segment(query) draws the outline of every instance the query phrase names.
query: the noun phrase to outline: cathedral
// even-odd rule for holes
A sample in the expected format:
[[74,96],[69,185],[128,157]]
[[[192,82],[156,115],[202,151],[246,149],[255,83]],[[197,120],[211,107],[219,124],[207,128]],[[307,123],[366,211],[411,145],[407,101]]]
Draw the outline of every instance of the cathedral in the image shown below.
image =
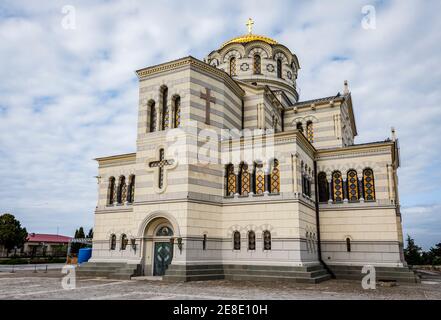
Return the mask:
[[78,268],[78,275],[97,275],[125,279],[135,276],[161,276],[164,281],[184,281],[222,279],[239,280],[276,280],[315,283],[329,279],[362,279],[362,266],[375,266],[377,280],[413,282],[418,280],[407,267],[403,254],[403,239],[398,190],[399,146],[393,129],[391,137],[381,141],[357,144],[354,139],[357,133],[351,94],[347,81],[342,82],[342,93],[305,101],[300,100],[297,78],[301,69],[299,59],[289,48],[268,37],[252,33],[252,19],[249,19],[247,34],[229,40],[200,60],[190,56],[137,70],[139,95],[136,152],[98,158],[98,201],[94,216],[94,233],[92,258]]

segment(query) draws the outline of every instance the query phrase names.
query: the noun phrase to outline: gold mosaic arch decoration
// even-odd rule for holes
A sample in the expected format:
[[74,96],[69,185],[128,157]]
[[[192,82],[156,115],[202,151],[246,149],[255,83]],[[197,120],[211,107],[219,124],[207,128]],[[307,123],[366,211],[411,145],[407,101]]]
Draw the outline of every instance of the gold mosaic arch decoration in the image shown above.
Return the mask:
[[256,163],[255,166],[255,189],[256,194],[263,194],[265,190],[265,174],[263,168],[263,164],[261,163]]
[[349,170],[347,174],[348,195],[348,200],[353,202],[359,200],[358,187],[358,181],[357,172],[354,170]]
[[228,164],[230,165],[227,165],[227,196],[231,196],[235,194],[236,190],[236,176],[234,172],[234,167],[232,164]]
[[271,177],[271,188],[270,192],[273,193],[279,193],[280,191],[280,176],[279,161],[276,159],[274,159],[272,164]]
[[364,170],[363,171],[363,183],[365,200],[368,201],[375,201],[375,186],[373,170],[371,169],[366,169]]
[[342,202],[343,198],[343,180],[342,175],[340,171],[334,171],[332,175],[333,195],[335,203],[336,202]]
[[241,195],[248,196],[251,190],[250,186],[251,178],[250,180],[250,175],[247,164],[243,163],[240,168],[241,184]]

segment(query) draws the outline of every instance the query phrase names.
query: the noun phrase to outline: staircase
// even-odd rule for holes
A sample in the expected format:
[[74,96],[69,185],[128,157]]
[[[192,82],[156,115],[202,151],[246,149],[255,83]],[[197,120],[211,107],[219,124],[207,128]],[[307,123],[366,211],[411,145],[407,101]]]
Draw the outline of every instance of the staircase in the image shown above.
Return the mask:
[[136,265],[124,263],[116,263],[94,262],[87,262],[82,264],[76,268],[76,275],[80,277],[102,277],[112,279],[130,280],[132,276],[140,275],[140,265]]
[[269,266],[247,265],[170,265],[164,277],[165,281],[190,281],[213,280],[219,279],[234,280],[269,281],[276,281],[280,280],[287,281],[291,281],[299,283],[318,283],[332,278],[323,267],[322,265],[296,267],[282,266]]
[[[404,283],[419,283],[420,279],[413,271],[406,267],[375,267],[376,277],[376,281],[392,281]],[[347,266],[327,265],[335,275],[336,279],[359,280],[361,281],[366,274],[361,273],[362,267],[360,266]]]

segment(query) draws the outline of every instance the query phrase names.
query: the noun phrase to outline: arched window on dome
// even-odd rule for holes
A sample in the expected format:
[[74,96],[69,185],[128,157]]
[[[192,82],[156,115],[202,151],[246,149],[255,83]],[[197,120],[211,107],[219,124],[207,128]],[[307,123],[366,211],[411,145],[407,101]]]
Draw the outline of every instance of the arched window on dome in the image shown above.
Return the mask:
[[319,202],[328,202],[329,198],[329,185],[327,179],[326,173],[325,172],[321,172],[318,174]]
[[364,199],[367,201],[375,201],[375,190],[374,177],[373,170],[371,169],[366,169],[363,171],[363,175]]
[[314,138],[313,122],[308,120],[306,127],[306,136],[309,142],[313,144]]
[[234,76],[238,75],[236,73],[236,57],[232,56],[234,57],[231,57],[230,62],[230,76]]
[[255,236],[255,232],[253,231],[249,231],[248,236],[248,250],[255,250],[256,248]]
[[332,175],[332,186],[333,192],[334,202],[342,202],[343,198],[343,180],[342,175],[340,171],[335,171]]
[[261,74],[261,59],[260,55],[256,54],[255,56],[254,54],[254,74]]
[[155,103],[153,100],[150,104],[150,132],[152,132],[156,131],[157,116],[157,112],[156,108]]
[[281,79],[282,77],[282,61],[279,57],[279,59],[277,59],[277,77]]
[[174,100],[174,128],[178,128],[180,126],[181,120],[181,100],[180,96],[176,96]]
[[347,174],[347,183],[348,199],[350,202],[354,202],[359,200],[359,196],[358,189],[359,191],[358,185],[358,181],[357,172],[354,170],[349,170]]
[[303,133],[303,126],[301,122],[298,122],[296,125],[296,129]]
[[169,111],[167,99],[168,95],[168,88],[166,87],[164,87],[161,92],[162,93],[161,97],[162,107],[162,130],[165,130],[169,128],[170,111]]

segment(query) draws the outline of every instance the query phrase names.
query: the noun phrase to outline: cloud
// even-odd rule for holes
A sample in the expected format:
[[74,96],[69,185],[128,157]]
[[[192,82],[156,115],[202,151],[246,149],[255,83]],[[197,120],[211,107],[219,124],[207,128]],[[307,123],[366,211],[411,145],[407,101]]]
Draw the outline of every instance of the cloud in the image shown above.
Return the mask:
[[[167,1],[70,1],[76,12],[76,29],[68,30],[62,28],[64,1],[43,1],[5,0],[0,5],[0,67],[2,78],[0,85],[0,172],[3,184],[0,188],[1,209],[13,212],[34,232],[55,232],[58,225],[62,232],[72,234],[78,223],[92,227],[96,196],[95,174],[98,168],[92,159],[99,156],[135,151],[138,92],[134,70],[191,54],[201,59],[228,39],[246,32],[245,23],[249,16],[255,20],[255,32],[273,37],[297,54],[302,68],[298,79],[302,100],[335,94],[342,89],[344,79],[348,79],[352,93],[359,135],[356,142],[382,140],[390,136],[390,126],[396,127],[401,146],[400,193],[403,206],[413,208],[439,203],[441,152],[439,146],[441,110],[438,105],[441,98],[440,90],[441,20],[437,16],[441,8],[439,0],[426,1],[424,7],[417,1],[371,1],[376,10],[377,29],[365,31],[361,26],[363,1],[346,0],[335,3],[320,1]],[[414,232],[423,222],[417,219],[412,226],[406,222],[411,211],[403,210],[405,232]],[[440,241],[433,236],[430,241]]]
[[405,232],[404,236],[407,237],[407,234],[414,238],[417,244],[423,247],[424,250],[427,250],[435,244],[441,242],[441,221],[440,216],[441,208],[441,204],[433,204],[435,205],[430,205],[410,207],[406,207],[402,208],[402,212],[405,217],[403,224]]

